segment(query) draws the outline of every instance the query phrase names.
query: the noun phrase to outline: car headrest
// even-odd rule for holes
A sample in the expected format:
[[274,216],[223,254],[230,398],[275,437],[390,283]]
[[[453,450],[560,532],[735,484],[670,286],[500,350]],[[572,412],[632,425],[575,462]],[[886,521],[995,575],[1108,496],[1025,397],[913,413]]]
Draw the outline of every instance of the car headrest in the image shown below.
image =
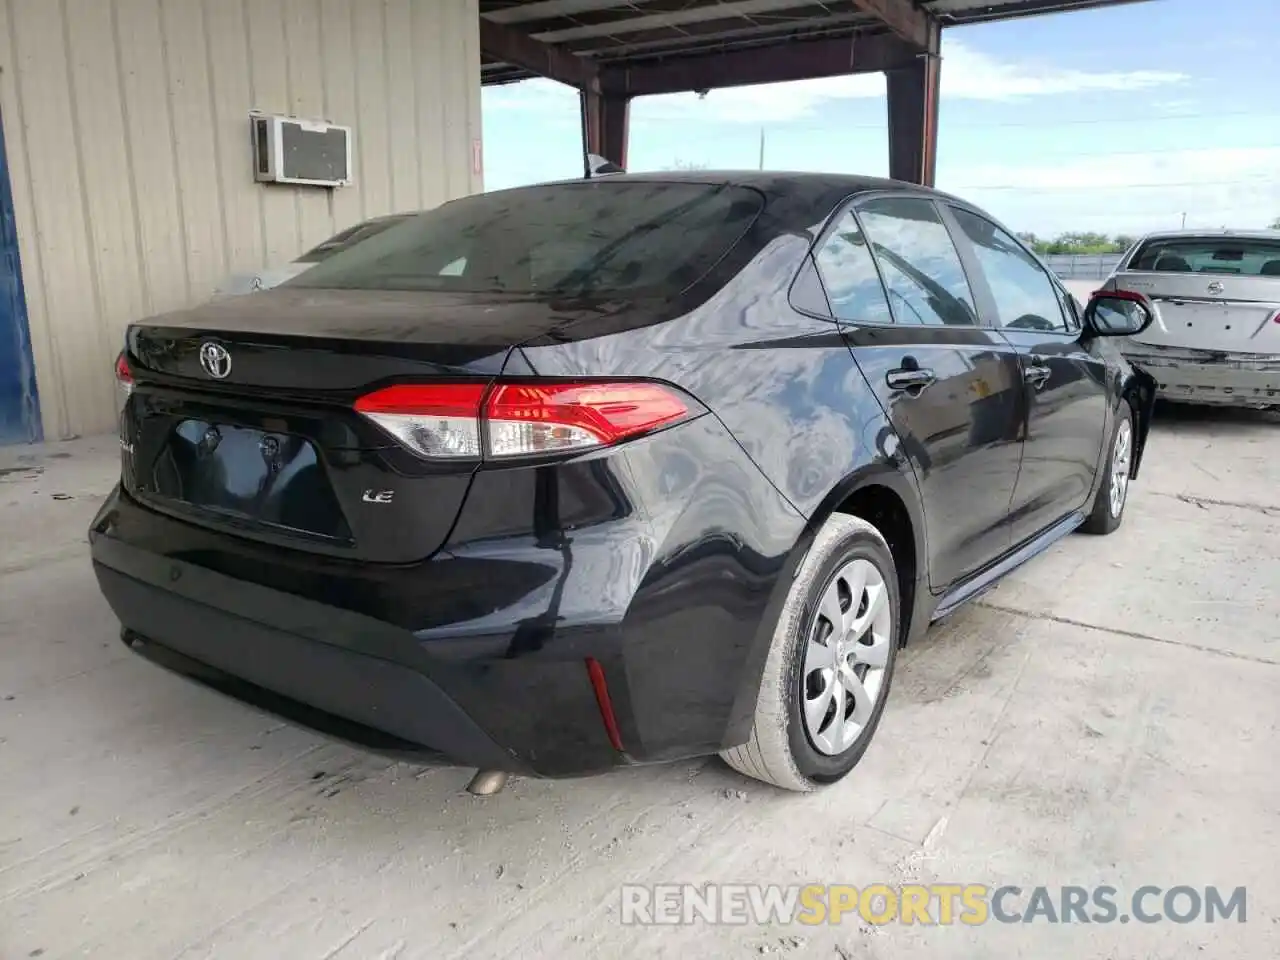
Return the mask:
[[1280,276],[1280,259],[1274,259],[1264,263],[1260,270],[1260,275],[1267,276]]
[[1154,266],[1155,271],[1174,272],[1191,272],[1191,267],[1188,261],[1179,256],[1167,254],[1162,254],[1157,260]]

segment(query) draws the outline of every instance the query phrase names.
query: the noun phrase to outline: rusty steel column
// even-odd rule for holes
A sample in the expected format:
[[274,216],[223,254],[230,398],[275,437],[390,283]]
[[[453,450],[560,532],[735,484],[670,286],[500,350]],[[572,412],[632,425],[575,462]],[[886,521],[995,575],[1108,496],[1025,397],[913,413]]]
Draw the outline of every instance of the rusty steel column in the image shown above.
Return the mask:
[[626,170],[629,133],[630,96],[602,93],[588,89],[580,91],[584,154],[595,154]]
[[886,70],[890,178],[930,186],[935,183],[940,70],[940,32],[935,23],[933,36],[928,51],[920,54],[911,65]]

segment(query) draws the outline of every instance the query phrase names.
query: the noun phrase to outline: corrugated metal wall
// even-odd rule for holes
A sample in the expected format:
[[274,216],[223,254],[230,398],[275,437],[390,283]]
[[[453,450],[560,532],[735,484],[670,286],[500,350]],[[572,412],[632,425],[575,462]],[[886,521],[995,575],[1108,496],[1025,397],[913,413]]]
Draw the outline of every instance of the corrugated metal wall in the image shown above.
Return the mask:
[[[370,216],[425,207],[481,189],[478,142],[481,137],[477,0],[0,0],[0,111],[5,129],[45,436],[55,438],[110,430],[115,425],[111,365],[129,321],[204,299],[225,275],[283,262],[351,223]],[[333,120],[354,127],[354,185],[337,190],[258,185],[253,181],[248,116],[251,109]]]

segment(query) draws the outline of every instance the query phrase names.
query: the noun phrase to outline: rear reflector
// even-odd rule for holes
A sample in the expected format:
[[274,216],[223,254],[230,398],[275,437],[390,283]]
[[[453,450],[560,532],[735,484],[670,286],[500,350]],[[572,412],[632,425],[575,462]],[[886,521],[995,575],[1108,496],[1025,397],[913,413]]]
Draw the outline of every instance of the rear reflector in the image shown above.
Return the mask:
[[593,658],[586,658],[586,664],[589,676],[601,715],[602,721],[611,744],[616,751],[623,752],[623,746],[618,725],[611,701],[603,668],[599,662]]
[[477,458],[483,454],[494,459],[573,453],[616,443],[687,418],[690,408],[677,391],[651,382],[547,382],[498,384],[486,396],[484,384],[432,384],[392,386],[360,398],[354,408],[387,431],[415,453],[426,458]]

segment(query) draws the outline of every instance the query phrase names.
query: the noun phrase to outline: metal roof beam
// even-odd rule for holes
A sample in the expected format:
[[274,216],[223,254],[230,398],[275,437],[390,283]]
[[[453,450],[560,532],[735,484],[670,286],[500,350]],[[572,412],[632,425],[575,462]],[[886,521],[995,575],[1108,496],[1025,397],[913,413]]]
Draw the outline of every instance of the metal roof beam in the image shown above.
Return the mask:
[[682,56],[629,66],[601,66],[600,83],[605,92],[628,96],[663,94],[884,71],[914,63],[921,52],[891,33],[813,40],[798,40],[750,49]]
[[936,31],[936,19],[920,8],[911,0],[853,0],[854,6],[879,20],[891,31],[903,40],[921,50],[929,50]]
[[593,63],[564,49],[537,40],[518,29],[480,16],[480,44],[482,52],[493,59],[581,89],[598,89],[598,71]]
[[525,2],[495,10],[486,14],[497,22],[508,23],[524,22],[560,16],[569,16],[614,8],[631,6],[634,0],[527,0]]

